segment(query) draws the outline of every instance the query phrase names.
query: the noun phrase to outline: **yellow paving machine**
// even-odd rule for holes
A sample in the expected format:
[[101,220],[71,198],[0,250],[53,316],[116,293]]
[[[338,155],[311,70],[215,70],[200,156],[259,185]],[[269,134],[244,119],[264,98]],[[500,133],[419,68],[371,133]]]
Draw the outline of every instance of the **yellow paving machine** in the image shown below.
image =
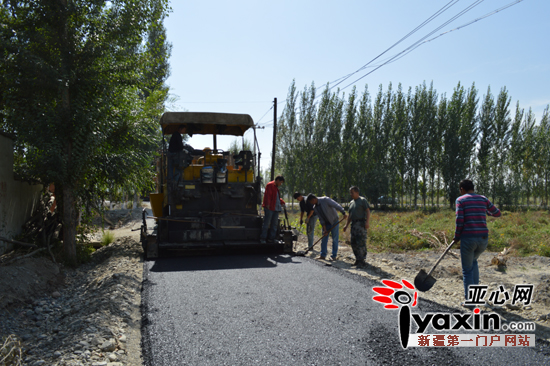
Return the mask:
[[[144,209],[141,233],[141,243],[148,259],[182,253],[187,254],[199,254],[217,252],[232,253],[246,251],[259,251],[292,252],[293,242],[297,237],[287,219],[279,221],[276,240],[261,245],[260,238],[263,218],[260,214],[261,210],[262,188],[259,163],[260,153],[252,118],[245,114],[182,112],[165,112],[160,120],[163,136],[162,150],[157,165],[157,192],[149,194],[153,216],[148,215]],[[178,133],[182,127],[190,137],[195,134],[212,135],[213,147],[198,150],[186,145],[182,151],[170,152],[166,143],[166,136]],[[254,151],[243,150],[236,154],[217,148],[217,135],[243,136],[248,129],[254,129]]]

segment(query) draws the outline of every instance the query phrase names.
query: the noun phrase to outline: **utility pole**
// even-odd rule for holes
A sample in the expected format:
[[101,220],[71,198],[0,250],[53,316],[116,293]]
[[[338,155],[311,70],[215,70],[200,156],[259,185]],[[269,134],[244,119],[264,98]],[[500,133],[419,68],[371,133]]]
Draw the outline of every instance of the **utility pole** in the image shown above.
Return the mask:
[[273,145],[272,154],[271,175],[271,180],[269,181],[273,181],[275,176],[274,175],[275,166],[276,142],[277,122],[277,98],[274,98],[274,115],[273,122],[274,120],[273,131]]

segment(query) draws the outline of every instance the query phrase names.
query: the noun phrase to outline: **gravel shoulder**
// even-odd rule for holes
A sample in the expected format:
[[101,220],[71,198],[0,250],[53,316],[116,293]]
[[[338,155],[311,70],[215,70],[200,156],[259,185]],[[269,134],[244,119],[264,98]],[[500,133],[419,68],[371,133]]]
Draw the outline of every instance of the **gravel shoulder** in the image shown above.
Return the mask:
[[2,339],[11,334],[16,335],[24,352],[23,365],[77,365],[104,366],[141,365],[141,294],[143,267],[143,254],[139,240],[139,231],[131,231],[141,223],[141,209],[120,211],[114,215],[121,218],[114,226],[115,241],[93,253],[91,261],[73,270],[53,263],[50,257],[27,258],[0,267],[0,335]]

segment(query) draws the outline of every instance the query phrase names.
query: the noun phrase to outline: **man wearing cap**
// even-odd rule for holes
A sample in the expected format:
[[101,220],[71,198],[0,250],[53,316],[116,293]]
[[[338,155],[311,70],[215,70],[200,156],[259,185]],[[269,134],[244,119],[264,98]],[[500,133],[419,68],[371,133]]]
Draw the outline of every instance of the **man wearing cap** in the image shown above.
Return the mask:
[[325,196],[321,197],[317,197],[310,193],[307,198],[308,202],[314,205],[314,209],[323,228],[323,237],[321,243],[321,253],[319,259],[325,259],[328,252],[328,234],[330,233],[333,239],[331,260],[336,260],[338,251],[339,227],[338,210],[342,213],[344,219],[347,217],[344,208],[330,198]]

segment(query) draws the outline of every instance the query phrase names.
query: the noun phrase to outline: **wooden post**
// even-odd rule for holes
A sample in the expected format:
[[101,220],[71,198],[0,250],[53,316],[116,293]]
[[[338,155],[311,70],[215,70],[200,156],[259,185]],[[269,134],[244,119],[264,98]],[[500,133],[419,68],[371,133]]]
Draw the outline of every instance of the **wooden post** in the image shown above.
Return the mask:
[[276,141],[277,121],[277,98],[274,98],[274,117],[273,122],[274,120],[273,131],[273,145],[272,154],[271,175],[271,181],[273,181],[275,176],[274,175],[275,166],[276,148]]

